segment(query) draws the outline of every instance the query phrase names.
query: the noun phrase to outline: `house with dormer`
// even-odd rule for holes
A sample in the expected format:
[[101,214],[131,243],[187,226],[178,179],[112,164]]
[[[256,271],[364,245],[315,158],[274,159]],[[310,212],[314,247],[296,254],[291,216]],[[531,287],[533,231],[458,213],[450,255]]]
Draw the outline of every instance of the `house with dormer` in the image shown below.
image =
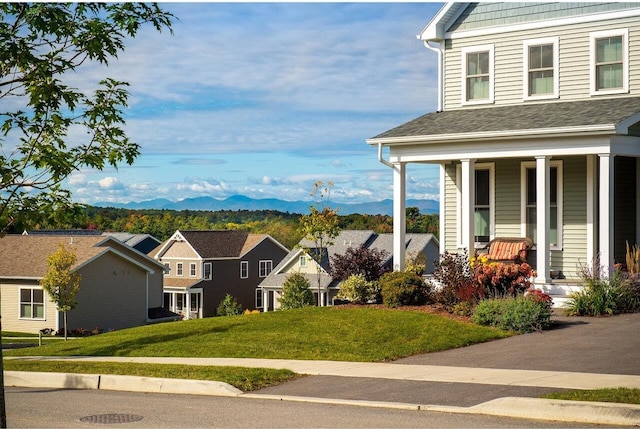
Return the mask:
[[[330,273],[330,264],[333,256],[345,254],[349,248],[356,249],[362,247],[370,249],[376,249],[387,256],[382,265],[390,271],[393,258],[393,234],[378,234],[370,230],[342,230],[332,243],[322,249],[315,249],[313,242],[303,239],[273,270],[261,283],[257,294],[262,295],[263,311],[273,311],[281,307],[279,301],[282,295],[282,287],[289,276],[293,273],[302,273],[308,280],[312,291],[319,306],[328,306],[333,304],[334,299],[339,292],[340,282],[332,277]],[[433,273],[434,263],[437,259],[439,246],[438,241],[433,234],[405,234],[405,242],[402,251],[405,256],[413,258],[422,253],[426,259],[426,273]],[[320,286],[318,289],[318,272],[320,276]],[[313,253],[322,255],[316,258]]]
[[[625,243],[640,243],[640,56],[640,3],[446,3],[417,36],[437,61],[439,74],[437,109],[366,140],[377,149],[379,160],[390,168],[394,184],[394,247],[404,245],[406,164],[432,164],[440,170],[440,251],[455,252],[482,247],[495,237],[530,237],[534,245],[527,259],[537,271],[536,285],[551,294],[565,294],[578,277],[579,265],[592,263],[596,255],[605,271],[625,260]],[[402,253],[395,253],[396,265],[403,266]]]
[[154,258],[166,267],[164,279],[164,308],[182,315],[184,319],[190,319],[216,316],[217,307],[227,294],[232,295],[244,309],[260,309],[262,296],[256,294],[257,286],[287,254],[289,250],[267,234],[251,234],[243,231],[229,230],[183,231],[178,230],[151,254]]

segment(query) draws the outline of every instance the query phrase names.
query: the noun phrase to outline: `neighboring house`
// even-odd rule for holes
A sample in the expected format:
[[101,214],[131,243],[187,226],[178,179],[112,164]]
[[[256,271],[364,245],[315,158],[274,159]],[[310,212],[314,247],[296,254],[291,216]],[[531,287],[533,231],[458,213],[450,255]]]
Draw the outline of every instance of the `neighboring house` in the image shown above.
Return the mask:
[[85,229],[53,230],[46,229],[44,230],[38,230],[24,231],[22,235],[52,235],[97,236],[112,236],[124,243],[145,254],[147,254],[161,244],[161,241],[154,237],[148,234],[136,234],[125,232],[103,232],[99,230]]
[[77,260],[74,270],[81,275],[81,283],[76,299],[76,308],[68,312],[68,330],[98,328],[103,330],[122,329],[176,318],[162,309],[163,266],[151,258],[110,237],[99,236],[29,235],[8,235],[0,239],[0,284],[2,324],[3,330],[35,333],[46,328],[58,330],[62,328],[62,313],[57,311],[56,306],[38,283],[48,270],[47,257],[57,251],[60,242],[76,254]]
[[[261,283],[258,293],[262,293],[263,311],[270,311],[278,309],[283,285],[286,280],[293,272],[302,272],[309,281],[311,290],[320,306],[331,305],[339,290],[339,282],[333,279],[329,273],[329,265],[333,256],[345,254],[349,248],[355,248],[364,247],[386,252],[387,258],[383,263],[385,267],[390,268],[393,260],[393,234],[378,234],[369,230],[343,230],[334,240],[334,244],[321,250],[322,258],[320,264],[310,255],[305,252],[303,248],[308,248],[312,252],[317,253],[314,248],[314,243],[307,240],[302,240],[297,247],[286,256]],[[434,263],[438,258],[439,245],[437,239],[431,234],[406,234],[403,249],[404,256],[410,258],[422,253],[426,256],[427,262],[426,273],[433,273]],[[318,300],[318,265],[320,265],[320,300]]]
[[[538,272],[534,282],[547,292],[562,294],[577,283],[579,264],[590,264],[596,255],[606,271],[625,259],[625,242],[640,243],[640,55],[640,3],[447,3],[417,37],[438,54],[438,109],[367,140],[370,145],[377,146],[379,160],[393,169],[394,187],[394,247],[404,243],[406,165],[410,163],[433,164],[440,168],[440,251],[456,252],[481,246],[495,237],[530,237],[535,244],[528,260]],[[551,279],[551,271],[559,272],[562,280]],[[403,265],[401,253],[395,264]]]
[[250,234],[246,232],[233,230],[201,231],[182,231],[178,230],[151,255],[168,269],[164,281],[164,307],[189,319],[215,316],[217,308],[227,293],[231,295],[241,304],[243,309],[254,309],[262,307],[261,296],[256,294],[257,286],[286,255],[289,250],[267,234]]

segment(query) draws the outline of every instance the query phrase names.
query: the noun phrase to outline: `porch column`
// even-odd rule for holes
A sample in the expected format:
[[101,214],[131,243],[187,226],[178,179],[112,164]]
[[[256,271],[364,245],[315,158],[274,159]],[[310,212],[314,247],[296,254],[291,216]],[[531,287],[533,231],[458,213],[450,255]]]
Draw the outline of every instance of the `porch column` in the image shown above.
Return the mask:
[[406,163],[393,164],[393,256],[393,270],[398,271],[403,270],[405,266],[406,220]]
[[599,249],[600,263],[604,272],[608,275],[614,266],[614,173],[614,156],[610,154],[599,154],[599,168],[600,172],[599,183],[599,194],[600,198],[599,205]]
[[550,160],[548,156],[538,156],[536,159],[536,218],[537,225],[536,250],[537,257],[536,261],[537,265],[536,269],[537,273],[535,283],[542,285],[551,283],[550,274]]
[[462,166],[461,173],[462,178],[461,189],[461,195],[462,199],[461,206],[461,212],[462,220],[461,224],[462,234],[461,243],[463,247],[467,249],[470,257],[475,257],[475,233],[474,229],[475,213],[475,159],[461,159]]
[[597,254],[597,231],[596,227],[597,211],[597,199],[598,191],[596,183],[597,170],[596,157],[593,155],[587,155],[586,166],[587,181],[586,185],[587,193],[586,200],[587,206],[586,221],[587,232],[587,242],[586,257],[587,263],[591,263]]

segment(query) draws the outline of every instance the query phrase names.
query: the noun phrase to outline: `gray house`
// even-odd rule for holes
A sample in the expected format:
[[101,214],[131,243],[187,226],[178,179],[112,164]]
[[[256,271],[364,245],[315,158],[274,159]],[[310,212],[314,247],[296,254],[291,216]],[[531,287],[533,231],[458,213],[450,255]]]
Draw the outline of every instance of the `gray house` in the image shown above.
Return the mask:
[[185,319],[190,319],[215,316],[217,307],[227,294],[231,295],[242,305],[243,309],[255,309],[261,307],[261,295],[256,296],[256,287],[288,253],[288,249],[267,234],[251,234],[243,231],[226,230],[184,231],[178,230],[157,249],[152,252],[152,256],[166,267],[164,282],[164,308],[182,315]]
[[[440,252],[480,248],[495,237],[530,237],[535,243],[528,260],[537,271],[536,285],[545,291],[562,296],[576,284],[578,265],[591,263],[597,255],[606,271],[625,259],[625,242],[640,243],[640,56],[640,3],[447,3],[417,36],[437,57],[439,74],[438,109],[367,140],[368,144],[377,147],[379,160],[394,171],[394,247],[402,246],[404,241],[406,164],[410,163],[435,164],[440,169]],[[402,254],[395,253],[396,265],[403,266]],[[559,273],[559,279],[551,279],[551,272]]]
[[[320,306],[331,305],[339,290],[340,285],[338,281],[333,279],[329,273],[329,264],[332,257],[336,255],[342,255],[350,248],[366,247],[386,252],[387,258],[382,265],[390,269],[393,262],[393,242],[394,238],[392,234],[378,234],[369,230],[344,230],[334,239],[334,244],[322,250],[323,255],[320,267],[320,299],[318,299],[317,274],[318,263],[302,249],[307,248],[313,248],[314,244],[305,240],[301,241],[298,247],[289,253],[260,284],[258,294],[262,294],[263,311],[270,311],[278,309],[283,285],[289,275],[295,272],[303,273],[312,285],[311,289],[315,296]],[[437,260],[439,247],[437,239],[431,234],[406,234],[403,249],[403,257],[414,257],[421,253],[425,255],[427,260],[426,273],[432,273],[434,268],[433,262]]]

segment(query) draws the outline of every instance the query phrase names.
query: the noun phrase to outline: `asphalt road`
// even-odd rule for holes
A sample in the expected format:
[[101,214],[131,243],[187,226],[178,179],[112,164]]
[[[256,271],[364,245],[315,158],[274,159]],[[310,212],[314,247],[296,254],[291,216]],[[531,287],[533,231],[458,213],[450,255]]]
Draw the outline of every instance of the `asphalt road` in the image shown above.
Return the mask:
[[51,389],[6,388],[7,421],[10,428],[235,428],[499,428],[580,428],[602,426],[504,418],[477,415],[402,410],[254,399],[184,395],[137,393],[114,391]]

